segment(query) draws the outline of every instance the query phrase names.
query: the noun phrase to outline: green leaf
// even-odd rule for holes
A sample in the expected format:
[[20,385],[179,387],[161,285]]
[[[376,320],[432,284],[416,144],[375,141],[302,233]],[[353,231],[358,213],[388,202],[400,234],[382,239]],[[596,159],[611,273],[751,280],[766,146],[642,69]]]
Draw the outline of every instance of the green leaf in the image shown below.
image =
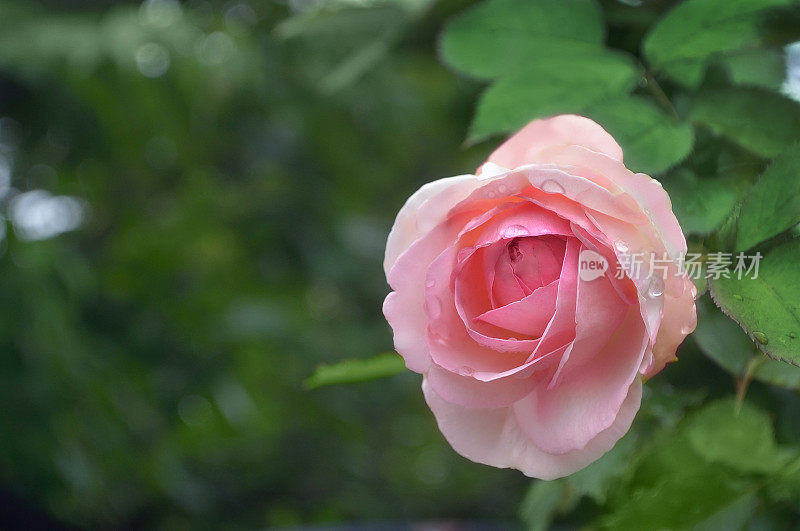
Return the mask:
[[593,500],[599,504],[605,503],[609,489],[614,482],[629,472],[631,459],[636,447],[637,440],[636,433],[631,431],[618,441],[613,448],[596,461],[585,468],[573,474],[566,479],[572,491],[582,495],[590,496]]
[[756,49],[741,51],[723,58],[719,61],[727,71],[732,82],[737,85],[762,87],[776,92],[780,91],[786,78],[786,56],[782,49]]
[[402,3],[396,2],[370,6],[336,5],[332,4],[304,11],[281,22],[274,30],[275,36],[287,43],[287,48],[294,53],[293,59],[299,69],[320,92],[333,93],[352,85],[384,59],[397,39],[411,14],[400,7]]
[[631,462],[634,469],[630,483],[615,492],[608,506],[610,510],[600,521],[603,528],[616,530],[639,530],[646,521],[646,529],[737,529],[751,516],[757,490],[764,478],[753,475],[774,471],[787,462],[795,451],[776,446],[770,420],[752,405],[744,404],[737,417],[733,399],[726,399],[709,405],[685,418],[675,428],[664,430],[648,445],[641,446]]
[[724,222],[736,202],[737,196],[725,183],[718,179],[708,178],[699,178],[689,170],[681,170],[671,174],[661,182],[670,196],[674,212],[680,223],[684,233],[689,234],[707,235],[712,232]]
[[793,451],[779,448],[775,442],[772,423],[765,413],[746,401],[738,405],[734,399],[725,399],[710,404],[691,417],[687,427],[687,434],[694,450],[709,462],[723,464],[745,473],[760,473],[769,474],[777,472],[795,455]]
[[724,313],[734,319],[756,343],[759,349],[773,359],[800,364],[800,266],[800,240],[794,239],[775,247],[761,259],[757,278],[746,276],[739,280],[733,273],[727,278],[708,278],[709,289],[714,300]]
[[[634,88],[640,73],[631,57],[597,48],[580,56],[569,59],[558,55],[529,61],[524,68],[513,74],[501,78],[489,87],[481,97],[471,129],[470,140],[477,141],[495,133],[514,131],[534,119],[562,113],[581,113],[591,104],[606,98],[625,94]],[[565,68],[565,63],[569,63],[569,68]]]
[[531,531],[543,531],[548,530],[553,519],[559,514],[573,510],[579,499],[569,489],[564,479],[550,481],[537,480],[531,484],[520,506],[520,518],[525,524],[525,528]]
[[687,0],[675,7],[655,25],[645,39],[643,48],[645,56],[654,68],[664,72],[677,81],[691,87],[699,87],[708,61],[719,55],[757,46],[762,42],[760,26],[769,9],[796,4],[795,0]]
[[694,141],[694,132],[689,124],[677,122],[659,109],[648,100],[640,97],[630,97],[604,101],[590,107],[586,114],[604,127],[622,145],[626,166],[635,171],[639,171],[654,175],[661,173],[683,160],[691,151]]
[[589,496],[599,504],[604,504],[608,493],[613,484],[630,472],[630,463],[637,446],[637,434],[632,430],[615,444],[613,448],[592,464],[568,477],[552,481],[537,481],[532,484],[522,502],[520,509],[520,517],[526,525],[526,529],[535,530],[544,530],[549,528],[552,521],[557,515],[566,513],[574,509],[582,497]]
[[399,374],[405,371],[405,365],[403,359],[395,353],[385,353],[366,359],[357,359],[347,360],[331,365],[320,365],[312,375],[304,381],[308,390],[330,385],[357,383]]
[[706,519],[692,527],[693,531],[727,531],[748,529],[748,523],[755,513],[758,506],[758,496],[752,491],[743,494],[716,512]]
[[746,250],[792,227],[800,221],[800,144],[797,144],[778,156],[750,189],[741,206],[736,224],[735,250]]
[[643,466],[637,472],[637,481],[611,506],[612,510],[601,519],[602,528],[617,531],[640,531],[646,521],[646,529],[686,529],[706,521],[736,501],[749,486],[732,481],[731,475],[720,467],[708,464],[694,452],[683,432],[667,439],[651,453],[642,457]]
[[740,377],[750,370],[752,378],[767,383],[792,388],[800,388],[800,368],[773,360],[758,352],[752,342],[736,323],[719,311],[709,297],[703,297],[697,301],[698,325],[692,337],[703,352],[722,367],[734,375]]
[[696,98],[691,111],[691,119],[708,127],[715,133],[726,137],[748,150],[765,158],[773,158],[792,145],[800,138],[800,103],[781,95],[764,89],[740,87],[736,87],[700,93]]
[[554,56],[581,56],[587,48],[602,46],[605,31],[600,7],[592,0],[487,0],[461,13],[446,27],[440,45],[441,56],[447,64],[465,73],[481,78],[492,78],[499,75],[512,72],[529,61]]

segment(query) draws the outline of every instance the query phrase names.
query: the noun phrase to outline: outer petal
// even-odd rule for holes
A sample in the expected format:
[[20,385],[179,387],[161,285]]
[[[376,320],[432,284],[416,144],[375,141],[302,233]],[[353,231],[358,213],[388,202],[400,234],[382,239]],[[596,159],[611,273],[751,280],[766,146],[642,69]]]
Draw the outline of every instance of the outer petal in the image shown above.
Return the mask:
[[669,255],[675,258],[687,249],[684,235],[673,212],[670,199],[658,181],[644,174],[631,172],[618,160],[579,146],[564,146],[543,151],[537,155],[542,159],[535,162],[571,165],[588,169],[600,177],[611,181],[636,200],[643,212],[647,215]]
[[427,379],[423,379],[422,388],[427,402],[435,416],[440,430],[451,445],[459,454],[473,461],[501,468],[516,468],[528,476],[548,480],[566,476],[585,467],[606,453],[628,431],[641,402],[641,383],[638,379],[631,385],[626,398],[612,424],[594,438],[582,449],[558,455],[547,453],[536,446],[519,426],[517,418],[511,408],[483,409],[472,409],[449,403],[436,394]]
[[487,382],[474,379],[470,376],[454,373],[435,365],[433,365],[425,377],[432,389],[444,400],[450,403],[470,408],[494,408],[510,406],[532,392],[536,383],[531,375],[524,378],[513,376]]
[[697,291],[690,279],[686,278],[687,286],[682,295],[676,298],[666,296],[664,304],[664,316],[653,349],[653,367],[644,367],[643,372],[649,377],[661,371],[667,363],[676,360],[675,353],[678,347],[683,341],[687,335],[694,331],[697,321],[696,307],[694,297]]
[[393,330],[395,349],[404,357],[407,367],[416,372],[425,373],[431,362],[426,337],[428,320],[425,310],[425,280],[428,268],[438,255],[452,243],[468,217],[466,213],[459,218],[438,225],[434,229],[415,241],[395,262],[387,276],[390,285],[393,290],[384,300],[383,313]]
[[[521,427],[538,447],[550,453],[559,454],[566,453],[583,448],[598,434],[612,425],[625,398],[629,387],[637,377],[639,368],[648,344],[644,325],[636,307],[631,305],[625,319],[609,339],[599,337],[597,341],[604,341],[599,347],[586,333],[600,334],[593,326],[578,332],[584,335],[576,340],[562,376],[563,380],[555,388],[540,386],[530,395],[515,404],[513,408]],[[607,285],[607,296],[617,297],[612,287]],[[599,281],[583,283],[589,286]]]
[[533,121],[511,137],[492,153],[488,159],[489,162],[509,168],[513,168],[535,162],[537,153],[549,147],[560,145],[579,145],[607,155],[619,161],[623,158],[622,150],[610,134],[605,131],[599,124],[587,118],[574,115],[560,115],[551,118]]
[[408,249],[412,244],[446,219],[450,209],[470,194],[479,183],[479,179],[472,175],[462,175],[438,180],[424,185],[408,199],[399,212],[387,240],[384,262],[384,270],[388,278],[391,269],[400,255]]

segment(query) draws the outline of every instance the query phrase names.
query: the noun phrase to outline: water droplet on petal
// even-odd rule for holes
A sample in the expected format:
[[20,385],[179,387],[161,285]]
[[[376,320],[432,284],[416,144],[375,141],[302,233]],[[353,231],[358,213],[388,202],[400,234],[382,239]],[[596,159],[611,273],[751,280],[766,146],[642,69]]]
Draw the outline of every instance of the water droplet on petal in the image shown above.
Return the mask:
[[426,288],[431,288],[435,287],[436,283],[435,280],[431,279],[427,279],[425,283]]
[[431,331],[430,334],[430,339],[431,339],[435,342],[441,345],[447,345],[447,339],[436,331]]
[[511,238],[527,236],[531,233],[529,231],[526,226],[520,225],[512,225],[503,230],[503,238]]
[[664,282],[662,278],[657,276],[653,276],[650,281],[648,289],[648,297],[655,298],[661,296],[664,292]]
[[628,252],[629,251],[629,247],[628,246],[625,242],[620,240],[620,241],[615,242],[614,247],[617,252],[623,254]]
[[458,251],[457,259],[458,263],[463,261],[471,255],[474,250],[472,247],[466,247]]
[[689,322],[685,323],[681,330],[682,335],[687,335],[694,331],[696,327],[697,321],[697,317],[696,310],[692,310],[692,317]]
[[767,336],[763,332],[755,331],[754,333],[753,331],[753,336],[756,340],[759,343],[763,345],[767,345],[769,341]]
[[695,285],[693,284],[692,283],[691,291],[691,295],[694,300],[695,298],[696,300],[698,291]]
[[496,197],[496,193],[492,191],[489,191],[487,194],[487,195],[489,198],[493,198]]
[[463,376],[472,376],[475,372],[473,368],[467,366],[463,366],[458,369],[458,374],[462,375]]
[[549,179],[542,182],[540,187],[544,192],[551,193],[557,193],[561,194],[565,193],[565,189],[561,184],[554,180]]
[[433,319],[437,318],[441,314],[442,306],[441,302],[437,297],[433,297],[426,300],[427,307],[427,311],[429,318]]
[[503,193],[505,193],[507,190],[507,186],[503,184],[502,184],[498,186],[498,192]]
[[738,294],[734,294],[733,297],[734,299],[738,301],[742,301],[743,299],[743,297],[742,296]]

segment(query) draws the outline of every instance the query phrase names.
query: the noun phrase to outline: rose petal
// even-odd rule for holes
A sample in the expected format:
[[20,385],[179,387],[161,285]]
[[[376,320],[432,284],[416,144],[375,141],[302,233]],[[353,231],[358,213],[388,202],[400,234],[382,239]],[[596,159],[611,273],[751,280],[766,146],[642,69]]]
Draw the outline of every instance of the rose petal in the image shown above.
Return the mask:
[[613,447],[616,442],[628,431],[641,402],[641,383],[637,378],[627,391],[627,395],[612,424],[587,443],[583,449],[557,455],[548,453],[537,447],[520,427],[513,408],[473,409],[446,402],[436,393],[425,377],[422,387],[426,401],[433,412],[440,430],[456,452],[473,461],[496,467],[517,469],[527,476],[548,480],[566,476],[579,470],[596,460]]
[[387,240],[384,262],[384,270],[387,276],[398,258],[403,253],[417,240],[445,220],[451,208],[470,194],[480,182],[474,175],[461,175],[442,179],[425,184],[409,198],[399,212],[396,218]]
[[455,373],[434,365],[426,375],[426,380],[440,397],[447,402],[471,408],[493,408],[509,406],[523,398],[528,394],[533,391],[535,383],[533,378],[529,376],[525,378],[509,377],[487,382],[477,380],[469,375],[463,375]]
[[507,168],[513,168],[534,162],[536,158],[536,154],[542,150],[557,145],[580,145],[592,150],[605,154],[621,162],[623,158],[622,150],[615,140],[597,123],[587,118],[574,115],[560,115],[547,119],[532,121],[522,129],[507,140],[489,156],[488,161]]
[[522,299],[502,307],[492,310],[480,315],[475,319],[510,331],[519,334],[536,337],[542,336],[555,311],[558,291],[558,279],[545,286],[541,287]]
[[[532,393],[513,405],[520,426],[536,446],[549,453],[564,454],[585,448],[590,441],[614,423],[628,390],[638,375],[638,370],[648,344],[645,328],[638,311],[635,307],[630,307],[626,318],[602,349],[576,369],[564,375],[563,380],[555,389],[542,384]],[[591,344],[577,345],[573,349],[587,348],[595,350]],[[587,356],[577,353],[582,359]]]
[[650,377],[662,370],[666,364],[677,359],[675,355],[677,349],[687,335],[695,330],[697,319],[694,297],[695,289],[691,280],[685,277],[684,281],[687,285],[682,295],[676,298],[665,295],[663,316],[653,350],[653,366],[646,369],[645,374]]
[[393,291],[386,298],[383,305],[383,312],[393,331],[395,349],[404,359],[408,368],[416,372],[426,372],[431,360],[427,342],[427,333],[428,319],[425,310],[425,281],[429,264],[450,245],[463,225],[470,217],[469,213],[462,213],[460,217],[451,219],[450,223],[443,223],[417,240],[404,252],[398,257],[387,276],[388,281]]

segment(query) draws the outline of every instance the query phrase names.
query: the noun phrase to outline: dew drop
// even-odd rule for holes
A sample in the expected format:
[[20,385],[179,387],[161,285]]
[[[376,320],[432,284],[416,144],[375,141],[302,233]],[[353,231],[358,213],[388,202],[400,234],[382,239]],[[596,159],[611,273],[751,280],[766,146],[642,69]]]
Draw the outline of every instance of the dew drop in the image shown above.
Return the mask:
[[655,298],[663,295],[664,291],[664,283],[663,279],[657,276],[653,276],[650,281],[648,289],[648,296],[651,298]]
[[697,321],[697,316],[695,311],[693,311],[691,320],[682,326],[681,331],[682,335],[687,335],[694,331],[696,327]]
[[431,330],[430,335],[430,339],[431,339],[435,342],[441,345],[446,345],[447,343],[447,339],[437,332]]
[[756,340],[759,343],[763,345],[767,345],[769,341],[767,336],[763,332],[755,331],[754,333],[753,331],[753,336]]
[[458,374],[462,375],[463,376],[472,376],[474,373],[474,369],[470,367],[466,366],[463,366],[458,369]]
[[565,193],[564,187],[559,183],[553,180],[548,179],[542,182],[540,187],[544,192],[551,193],[557,193],[561,194]]
[[629,251],[629,247],[628,246],[625,242],[620,240],[620,241],[615,242],[614,247],[617,252],[623,254],[628,252]]
[[503,193],[505,193],[507,190],[507,186],[503,184],[502,184],[498,186],[498,192]]
[[691,295],[694,300],[695,298],[696,300],[698,291],[696,287],[696,286],[692,285],[691,290]]
[[504,230],[503,235],[506,238],[511,238],[528,236],[530,234],[528,229],[524,226],[520,225],[511,225]]
[[496,197],[496,193],[492,191],[491,191],[487,193],[487,196],[490,198],[494,198]]
[[431,288],[435,287],[436,283],[435,280],[431,279],[427,279],[429,280],[426,280],[425,285],[426,288]]
[[734,294],[733,297],[734,299],[738,301],[742,301],[743,299],[743,297],[742,296],[738,294]]
[[472,247],[465,247],[458,252],[457,259],[458,262],[461,262],[468,258],[474,250]]

